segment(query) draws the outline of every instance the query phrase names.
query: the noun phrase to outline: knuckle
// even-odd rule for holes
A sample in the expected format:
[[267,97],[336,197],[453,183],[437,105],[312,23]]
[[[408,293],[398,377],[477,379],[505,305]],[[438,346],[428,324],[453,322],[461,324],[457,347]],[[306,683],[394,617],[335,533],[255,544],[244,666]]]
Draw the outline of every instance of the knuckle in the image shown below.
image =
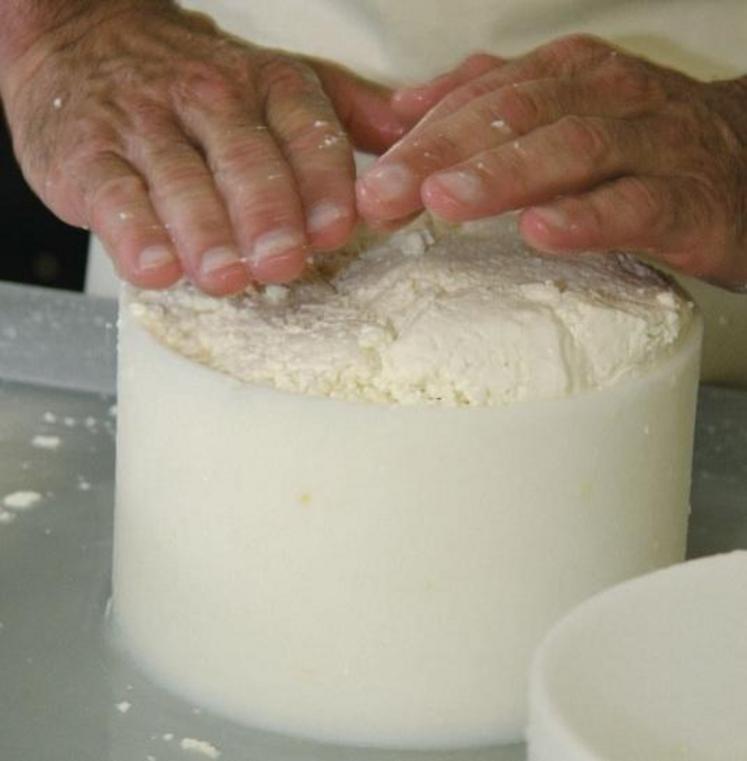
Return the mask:
[[232,105],[242,100],[242,91],[250,90],[250,76],[243,66],[237,64],[233,66],[230,73],[216,65],[203,62],[189,62],[185,67],[180,76],[175,81],[172,87],[172,94],[175,100],[182,104],[196,104],[200,107],[207,109],[224,108],[228,105]]
[[511,86],[501,88],[496,95],[490,116],[502,119],[515,131],[523,132],[527,131],[539,123],[542,108],[528,88],[520,86],[515,87]]
[[[675,147],[673,148],[688,146],[696,144],[697,136],[700,131],[700,126],[691,113],[689,108],[685,105],[682,107],[676,106],[668,114],[661,116],[655,120],[655,125],[658,144]],[[683,166],[683,155],[673,157],[678,165]],[[691,160],[696,158],[692,151],[688,153]]]
[[320,81],[311,68],[297,61],[281,56],[270,56],[260,64],[258,73],[262,89],[266,96],[269,92],[278,97],[295,97],[302,96],[320,88]]
[[639,177],[632,177],[623,182],[619,183],[614,194],[614,203],[635,220],[643,227],[649,227],[660,222],[667,216],[665,206],[660,195],[655,193],[651,187]]
[[570,151],[576,157],[585,163],[595,165],[603,161],[608,155],[610,151],[610,139],[608,133],[602,126],[600,121],[575,115],[568,115],[560,119],[557,123],[557,127],[561,141]]
[[576,33],[559,38],[547,44],[543,49],[543,53],[554,63],[562,66],[569,62],[581,62],[601,57],[609,52],[611,48],[608,43],[593,35],[582,33]]
[[608,91],[613,91],[617,99],[639,105],[647,105],[664,100],[666,93],[661,81],[652,75],[649,65],[643,60],[612,51],[599,70],[598,84]]
[[412,145],[415,154],[430,163],[439,166],[452,161],[461,155],[462,151],[463,138],[459,129],[447,132],[436,128],[429,133],[426,140],[418,141]]
[[202,188],[209,188],[208,178],[201,167],[195,166],[193,162],[186,162],[177,158],[173,159],[166,158],[161,167],[154,174],[154,183],[151,191],[155,199],[196,194],[203,192]]
[[72,176],[78,176],[84,174],[89,167],[96,162],[109,160],[119,152],[119,142],[113,136],[100,131],[86,133],[85,128],[79,140],[72,144],[63,163],[65,170]]
[[444,97],[439,108],[441,108],[447,112],[453,112],[470,102],[494,91],[495,85],[489,81],[484,81],[479,79],[470,82],[458,88]]
[[609,205],[608,200],[592,197],[586,202],[580,201],[575,205],[576,217],[579,221],[580,226],[593,237],[597,237],[604,232],[609,214]]
[[210,167],[216,171],[222,171],[231,167],[248,166],[253,167],[272,157],[272,150],[270,141],[261,136],[265,129],[261,125],[257,125],[256,134],[237,134],[231,135],[217,143],[215,147],[208,156]]
[[135,98],[128,105],[128,113],[136,133],[146,138],[153,138],[161,134],[171,123],[168,112],[161,104],[154,100],[143,98]]
[[326,152],[347,152],[351,149],[347,134],[333,123],[305,118],[296,129],[290,130],[287,135],[285,142],[287,152],[291,154],[322,154]]
[[85,204],[93,218],[134,205],[147,191],[144,181],[138,174],[125,174],[110,177],[103,179],[86,193]]
[[467,56],[459,67],[463,71],[469,75],[470,73],[486,71],[493,67],[500,65],[501,61],[498,57],[484,52],[478,52]]
[[111,146],[118,142],[116,138],[116,133],[105,119],[100,118],[97,116],[85,115],[76,120],[74,124],[70,124],[71,130],[65,136],[72,145],[80,149],[80,154],[106,152]]

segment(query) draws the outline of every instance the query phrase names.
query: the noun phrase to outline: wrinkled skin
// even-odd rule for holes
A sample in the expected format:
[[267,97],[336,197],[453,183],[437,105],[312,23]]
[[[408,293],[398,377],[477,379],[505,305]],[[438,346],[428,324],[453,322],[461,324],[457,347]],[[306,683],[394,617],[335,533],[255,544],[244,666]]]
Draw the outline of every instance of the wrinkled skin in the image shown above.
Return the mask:
[[[747,79],[706,84],[624,53],[599,40],[583,36],[564,37],[513,61],[480,54],[430,83],[390,93],[329,63],[302,59],[229,37],[204,17],[180,10],[168,0],[36,0],[16,7],[56,7],[49,24],[30,24],[31,32],[4,36],[21,41],[0,64],[0,87],[17,154],[30,184],[53,211],[70,224],[89,227],[101,237],[121,276],[142,287],[167,287],[185,274],[206,292],[223,295],[241,290],[250,282],[283,282],[298,276],[309,252],[335,248],[348,240],[359,214],[377,228],[395,227],[424,208],[456,222],[521,209],[520,232],[536,248],[555,253],[625,249],[645,253],[683,272],[739,289],[747,283]],[[389,150],[355,187],[352,146],[375,152]]]
[[743,288],[747,283],[747,78],[730,82],[703,83],[632,56],[592,37],[575,36],[557,40],[517,59],[505,60],[487,55],[474,55],[456,69],[425,85],[399,90],[392,100],[397,113],[416,126],[369,170],[356,186],[360,213],[375,225],[395,224],[424,208],[455,222],[521,209],[520,231],[529,244],[548,252],[628,250],[644,253],[678,270],[728,287]]
[[68,223],[90,228],[101,238],[122,277],[142,287],[165,288],[185,274],[205,291],[220,296],[241,290],[251,282],[283,282],[299,275],[309,252],[334,248],[348,240],[356,221],[352,146],[380,153],[404,133],[390,103],[391,93],[326,62],[304,60],[229,37],[202,15],[185,12],[169,2],[72,0],[49,15],[50,23],[23,26],[23,43],[0,65],[0,88],[18,159],[29,182],[51,210]]

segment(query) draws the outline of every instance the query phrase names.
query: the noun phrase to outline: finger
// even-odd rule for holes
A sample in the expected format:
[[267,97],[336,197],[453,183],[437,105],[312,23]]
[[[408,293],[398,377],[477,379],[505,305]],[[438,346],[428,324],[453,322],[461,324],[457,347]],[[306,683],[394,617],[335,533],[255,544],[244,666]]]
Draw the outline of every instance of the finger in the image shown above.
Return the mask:
[[712,252],[724,249],[707,239],[707,231],[714,228],[714,213],[709,202],[696,181],[684,178],[634,177],[627,176],[604,184],[588,193],[560,199],[550,204],[526,209],[520,217],[520,231],[525,240],[536,249],[551,253],[566,253],[584,251],[602,252],[621,249],[650,254],[671,266],[693,276],[726,277],[727,269],[724,262],[714,262]]
[[163,288],[173,284],[183,273],[167,232],[153,208],[145,181],[132,165],[115,153],[101,152],[80,166],[74,181],[82,198],[85,217],[93,232],[98,235],[112,259],[121,277],[142,288]]
[[431,109],[413,129],[414,133],[460,109],[474,99],[506,86],[518,84],[530,80],[550,78],[573,78],[587,74],[602,62],[615,60],[619,51],[606,43],[588,35],[573,35],[553,41],[470,80],[452,91]]
[[487,151],[446,171],[433,174],[422,185],[422,195],[425,206],[437,214],[451,221],[465,221],[551,201],[557,196],[586,190],[602,182],[622,175],[656,173],[667,166],[663,161],[661,148],[656,141],[656,130],[644,120],[631,121],[593,117],[568,116],[493,150]]
[[190,132],[201,146],[219,192],[224,200],[242,259],[251,276],[259,282],[284,282],[296,277],[304,270],[307,248],[304,217],[293,174],[276,142],[256,109],[249,92],[242,103],[236,92],[223,93],[214,89],[208,102],[197,102],[182,104],[182,117]]
[[227,295],[244,290],[251,280],[241,261],[226,208],[203,158],[175,126],[135,139],[131,145],[131,153],[140,170],[148,180],[151,198],[175,245],[184,270],[192,281],[204,291],[213,295]]
[[413,125],[450,92],[474,79],[494,70],[506,63],[506,59],[483,53],[478,53],[468,57],[452,70],[439,76],[424,84],[405,87],[396,90],[392,96],[391,104],[394,111],[409,125]]
[[428,175],[467,160],[472,156],[528,133],[538,127],[552,123],[569,113],[581,115],[627,116],[631,110],[630,101],[617,99],[608,88],[599,88],[593,80],[544,79],[533,80],[502,88],[475,99],[457,111],[403,139],[381,158],[357,183],[359,212],[368,219],[393,219],[413,212],[422,207],[420,186]]
[[322,87],[330,99],[340,122],[348,133],[356,148],[363,151],[378,154],[387,149],[404,134],[408,125],[394,110],[391,103],[392,91],[388,88],[358,76],[342,67],[325,62],[308,59],[310,64],[319,77]]
[[307,237],[313,250],[328,250],[340,247],[350,238],[356,219],[354,188],[355,169],[352,148],[347,136],[318,80],[300,74],[275,83],[267,99],[267,114],[268,124],[294,174],[297,188],[305,213]]

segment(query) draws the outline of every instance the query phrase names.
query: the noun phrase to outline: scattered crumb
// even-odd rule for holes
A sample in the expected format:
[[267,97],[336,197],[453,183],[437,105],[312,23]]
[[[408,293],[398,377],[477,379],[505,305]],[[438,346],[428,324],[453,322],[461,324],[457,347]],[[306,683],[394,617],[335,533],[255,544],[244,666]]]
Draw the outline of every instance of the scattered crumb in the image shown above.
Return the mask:
[[11,523],[16,519],[16,514],[0,509],[0,525],[7,525]]
[[417,230],[414,230],[402,236],[401,245],[402,253],[408,256],[419,256],[425,253],[430,242],[426,235]]
[[280,285],[270,284],[265,287],[263,292],[264,300],[268,303],[274,305],[282,304],[287,301],[290,292],[288,287]]
[[220,751],[208,742],[191,738],[183,738],[180,743],[180,746],[182,750],[194,752],[202,754],[212,759],[217,759],[221,755]]
[[120,713],[125,714],[129,711],[131,707],[131,703],[127,701],[122,701],[117,703],[115,707]]
[[490,126],[495,129],[505,132],[509,132],[511,131],[507,124],[505,120],[501,119],[496,119],[490,123]]
[[110,407],[108,411],[109,416],[114,417],[116,418],[117,414],[117,405],[115,404]]
[[49,536],[52,534],[52,530],[49,528],[45,528],[44,530],[44,534],[47,536]]
[[310,504],[311,502],[311,494],[307,492],[303,492],[299,497],[299,502],[303,505],[305,506]]
[[43,416],[43,421],[50,424],[53,424],[57,422],[57,416],[50,411],[46,411]]
[[174,738],[174,734],[172,733],[166,733],[162,735],[162,739],[167,742],[171,742]]
[[70,416],[66,416],[63,420],[63,424],[67,427],[74,427],[78,424],[76,418]]
[[60,109],[63,105],[63,101],[61,97],[55,97],[52,103],[54,108],[56,109]]
[[157,761],[156,757],[150,754],[146,756],[146,761]]
[[78,478],[77,488],[81,491],[89,491],[92,485],[87,479],[79,475]]
[[55,450],[60,446],[62,440],[59,436],[49,435],[37,435],[32,438],[31,442],[32,446],[42,449]]
[[89,428],[94,428],[97,424],[97,420],[95,417],[91,416],[87,416],[84,421],[85,426]]
[[21,490],[7,495],[3,498],[3,506],[10,509],[17,510],[25,510],[34,506],[40,501],[42,497],[40,493],[33,491],[25,491]]

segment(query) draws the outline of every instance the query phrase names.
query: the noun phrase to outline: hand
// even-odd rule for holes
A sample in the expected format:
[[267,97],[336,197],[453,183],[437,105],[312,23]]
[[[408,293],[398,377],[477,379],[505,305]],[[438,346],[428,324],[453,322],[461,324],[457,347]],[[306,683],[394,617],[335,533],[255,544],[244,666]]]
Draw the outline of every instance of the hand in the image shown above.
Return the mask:
[[601,251],[624,249],[646,253],[679,270],[729,286],[747,284],[747,81],[703,83],[634,57],[593,38],[577,36],[557,40],[521,58],[509,61],[485,55],[473,56],[455,70],[424,86],[396,92],[392,103],[402,118],[421,121],[357,182],[358,211],[375,224],[403,219],[424,207],[451,221],[463,221],[522,208],[519,231],[530,245],[548,252]]
[[222,296],[245,288],[250,281],[285,281],[300,274],[308,251],[336,248],[348,240],[356,220],[352,143],[365,150],[381,152],[404,132],[390,105],[390,93],[329,63],[305,60],[229,37],[203,16],[183,11],[170,2],[81,0],[78,12],[40,32],[2,71],[0,85],[18,159],[31,186],[57,215],[70,224],[89,227],[101,238],[122,277],[142,287],[166,287],[185,274],[206,292]]

